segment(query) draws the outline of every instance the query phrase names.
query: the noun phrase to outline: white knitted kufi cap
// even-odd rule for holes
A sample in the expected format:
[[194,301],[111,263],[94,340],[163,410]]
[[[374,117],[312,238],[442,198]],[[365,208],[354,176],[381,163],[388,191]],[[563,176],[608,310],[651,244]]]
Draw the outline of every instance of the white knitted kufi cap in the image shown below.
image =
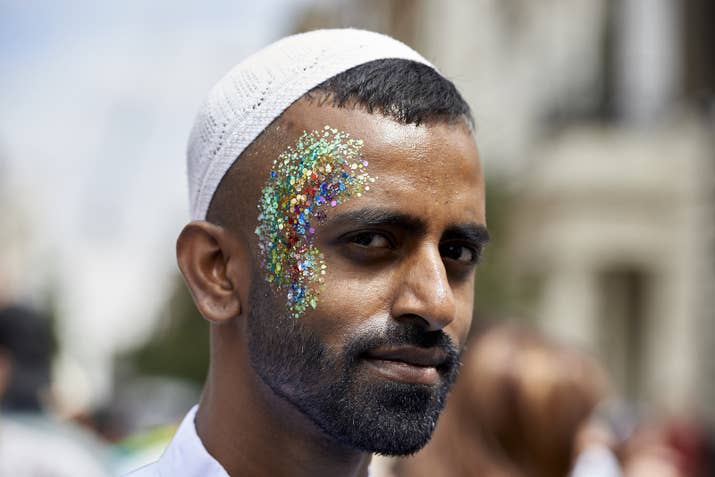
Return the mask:
[[424,57],[406,45],[388,36],[368,31],[352,29],[330,29],[313,31],[284,38],[251,55],[232,69],[214,86],[197,116],[190,136],[187,153],[189,195],[192,219],[204,219],[214,193],[223,177],[236,159],[267,126],[294,102],[317,85],[334,76],[351,68],[374,60],[392,58],[413,60],[433,67]]

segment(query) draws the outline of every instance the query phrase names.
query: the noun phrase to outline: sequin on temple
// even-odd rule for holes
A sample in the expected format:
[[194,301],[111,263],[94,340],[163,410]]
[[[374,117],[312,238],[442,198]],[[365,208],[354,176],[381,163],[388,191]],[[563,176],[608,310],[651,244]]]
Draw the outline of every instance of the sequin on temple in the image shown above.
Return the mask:
[[323,130],[304,132],[294,146],[290,147],[275,160],[268,179],[262,190],[258,205],[259,212],[256,232],[267,281],[278,289],[287,291],[287,308],[292,317],[297,318],[309,307],[315,308],[320,290],[324,283],[326,268],[322,253],[314,245],[315,227],[326,219],[326,211],[353,196],[358,197],[370,189],[369,183],[376,181],[365,172],[368,162],[361,157],[362,140],[349,138],[349,134],[325,125]]

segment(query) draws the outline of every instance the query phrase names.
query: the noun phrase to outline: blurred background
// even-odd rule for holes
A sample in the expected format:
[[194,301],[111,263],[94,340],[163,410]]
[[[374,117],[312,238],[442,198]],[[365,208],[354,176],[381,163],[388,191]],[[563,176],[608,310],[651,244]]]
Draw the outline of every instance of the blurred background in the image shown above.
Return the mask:
[[[636,414],[692,422],[711,436],[715,419],[715,154],[715,4],[707,0],[346,0],[342,1],[290,0],[185,2],[173,0],[108,2],[0,0],[0,305],[8,316],[31,316],[47,329],[47,377],[34,382],[42,397],[34,408],[52,421],[97,442],[96,458],[107,471],[116,473],[156,456],[187,409],[198,399],[208,360],[207,326],[196,311],[175,266],[174,240],[188,218],[184,150],[193,118],[209,89],[227,70],[250,53],[287,34],[323,27],[355,26],[391,34],[421,52],[458,86],[472,107],[488,185],[488,221],[493,240],[477,275],[475,329],[507,321],[593,355],[609,378],[611,393]],[[0,354],[13,355],[13,345],[0,342]],[[3,400],[6,415],[19,410]],[[14,389],[11,372],[6,396]]]

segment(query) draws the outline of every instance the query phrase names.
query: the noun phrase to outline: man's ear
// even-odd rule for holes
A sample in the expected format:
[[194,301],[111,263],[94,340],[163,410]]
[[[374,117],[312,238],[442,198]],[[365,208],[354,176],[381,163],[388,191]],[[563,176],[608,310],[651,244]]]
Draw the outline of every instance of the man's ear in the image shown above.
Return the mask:
[[239,292],[247,289],[247,283],[242,283],[247,277],[248,266],[245,262],[245,254],[241,244],[222,227],[205,221],[193,221],[185,226],[178,238],[176,243],[178,265],[193,297],[195,303],[200,312],[208,321],[219,324],[228,322],[242,313],[241,296],[246,296]]

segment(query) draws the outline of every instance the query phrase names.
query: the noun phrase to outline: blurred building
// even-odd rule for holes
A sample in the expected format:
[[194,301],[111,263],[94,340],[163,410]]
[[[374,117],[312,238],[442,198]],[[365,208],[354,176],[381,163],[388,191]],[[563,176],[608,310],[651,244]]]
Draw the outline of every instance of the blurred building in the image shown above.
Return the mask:
[[696,407],[715,418],[715,358],[709,350],[715,349],[715,119],[714,5],[706,0],[592,0],[531,2],[527,0],[366,1],[315,4],[295,23],[298,30],[330,26],[357,26],[390,33],[425,53],[460,88],[474,108],[479,144],[487,175],[504,180],[513,196],[507,236],[494,239],[507,242],[511,274],[508,280],[529,291],[531,317],[550,334],[594,349],[608,366],[619,392],[629,399],[669,408]]
[[715,143],[713,135],[713,64],[706,52],[715,47],[715,37],[702,26],[705,18],[713,19],[713,6],[697,2],[633,1],[603,3],[601,32],[589,41],[600,45],[599,65],[593,69],[600,78],[601,98],[592,110],[560,108],[553,128],[535,142],[528,161],[515,179],[517,198],[511,229],[516,276],[538,285],[540,291],[535,312],[540,324],[553,335],[581,343],[596,351],[608,366],[619,392],[629,399],[672,409],[693,407],[711,413],[715,394],[712,379],[715,361],[708,350],[713,349],[715,332],[713,290],[715,262]]

